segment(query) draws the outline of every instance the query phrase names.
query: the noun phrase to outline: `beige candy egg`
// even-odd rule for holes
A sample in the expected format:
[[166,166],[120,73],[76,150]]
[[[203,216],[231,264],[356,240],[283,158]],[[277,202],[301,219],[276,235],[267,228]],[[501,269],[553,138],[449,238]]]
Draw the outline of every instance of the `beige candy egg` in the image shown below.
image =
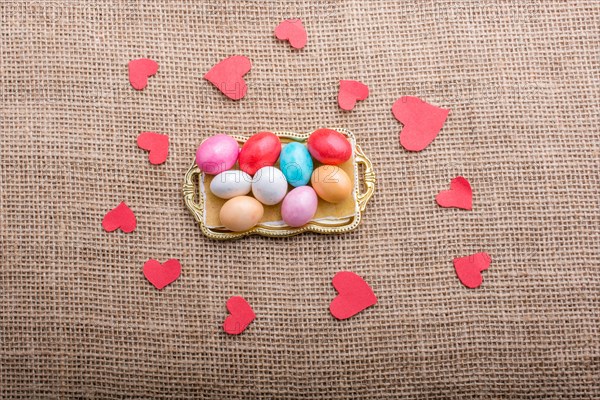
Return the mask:
[[324,165],[314,170],[311,179],[311,183],[314,190],[322,199],[331,203],[337,203],[341,202],[350,196],[353,188],[352,182],[347,174],[342,169],[337,166],[329,165]]
[[227,201],[222,207],[219,214],[222,225],[231,231],[238,232],[245,231],[257,225],[263,216],[264,210],[263,205],[257,200],[252,197],[246,196],[237,196]]

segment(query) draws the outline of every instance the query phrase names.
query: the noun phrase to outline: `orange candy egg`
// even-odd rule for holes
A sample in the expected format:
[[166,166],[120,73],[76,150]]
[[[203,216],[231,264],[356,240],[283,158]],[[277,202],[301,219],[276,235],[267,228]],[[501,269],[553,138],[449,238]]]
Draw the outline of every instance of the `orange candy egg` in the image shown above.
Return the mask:
[[349,176],[339,167],[331,165],[324,165],[314,170],[311,179],[311,183],[314,190],[322,199],[331,203],[338,203],[346,199],[351,195],[353,186]]
[[264,210],[263,206],[259,201],[252,197],[248,196],[237,196],[227,201],[222,207],[219,214],[221,223],[226,228],[232,231],[237,232],[245,231],[252,228],[260,221],[263,216]]

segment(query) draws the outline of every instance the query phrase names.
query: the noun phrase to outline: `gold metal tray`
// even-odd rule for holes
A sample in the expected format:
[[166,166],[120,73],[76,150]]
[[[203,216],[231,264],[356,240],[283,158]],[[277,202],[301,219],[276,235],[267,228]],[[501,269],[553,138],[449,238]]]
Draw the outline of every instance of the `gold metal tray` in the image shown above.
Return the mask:
[[[355,183],[352,197],[346,202],[335,205],[324,201],[320,198],[315,217],[312,221],[301,227],[293,228],[280,221],[280,211],[281,203],[274,206],[265,206],[265,215],[259,224],[251,229],[243,232],[232,232],[218,225],[218,210],[226,200],[220,199],[210,193],[208,187],[213,177],[204,174],[195,163],[186,173],[183,189],[184,202],[199,225],[204,235],[212,239],[223,240],[238,239],[252,234],[274,237],[286,237],[295,235],[305,232],[314,232],[322,234],[342,234],[356,229],[360,222],[362,214],[365,210],[367,203],[374,193],[376,180],[372,164],[356,142],[354,135],[346,129],[333,128],[337,131],[345,135],[352,145],[353,155],[348,161],[340,165]],[[311,133],[273,132],[281,138],[282,143],[288,143],[294,141],[305,143]],[[249,137],[234,135],[230,135],[242,145]],[[315,168],[321,165],[315,161]]]

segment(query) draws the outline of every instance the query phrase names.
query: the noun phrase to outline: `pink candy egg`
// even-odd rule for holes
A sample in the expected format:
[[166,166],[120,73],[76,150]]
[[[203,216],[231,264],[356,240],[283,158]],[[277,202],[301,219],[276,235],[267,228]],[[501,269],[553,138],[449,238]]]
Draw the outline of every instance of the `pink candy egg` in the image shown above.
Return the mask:
[[208,174],[215,175],[227,170],[231,169],[238,159],[239,151],[239,147],[237,141],[228,135],[220,134],[211,137],[202,142],[198,148],[196,154],[196,163],[202,171]]
[[309,222],[314,216],[317,210],[318,200],[316,193],[310,186],[301,186],[290,191],[284,199],[281,208],[282,218],[286,224],[292,227],[299,227]]

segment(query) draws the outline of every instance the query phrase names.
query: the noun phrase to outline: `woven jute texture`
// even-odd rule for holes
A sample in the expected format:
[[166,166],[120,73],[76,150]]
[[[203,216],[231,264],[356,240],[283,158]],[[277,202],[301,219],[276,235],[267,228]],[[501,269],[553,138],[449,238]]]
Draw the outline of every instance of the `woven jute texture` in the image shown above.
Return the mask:
[[[5,1],[0,2],[0,397],[7,399],[211,399],[600,398],[600,231],[600,4],[596,1],[497,2],[429,1],[215,2],[195,1]],[[348,128],[373,162],[379,183],[358,231],[341,236],[304,235],[283,239],[253,237],[233,242],[217,242],[205,238],[182,202],[182,180],[201,140],[216,133],[251,134],[263,130],[307,132],[323,126]],[[393,118],[390,105],[401,95],[413,95],[452,111],[439,137],[424,151],[410,154],[399,146],[400,123]],[[378,304],[345,321],[334,320],[327,307],[336,294],[330,280],[339,270],[352,270],[366,279],[378,297]],[[247,97],[234,103],[201,77],[218,61],[233,54],[246,55],[253,61]],[[456,279],[452,258],[486,250],[493,260],[480,289],[468,290]],[[466,176],[474,188],[474,211],[441,208],[435,204],[434,197],[457,175]],[[228,297],[244,295],[258,316],[241,336],[228,336],[221,329]],[[182,277],[160,292],[141,273],[148,258],[182,260]],[[141,130],[170,134],[169,160],[162,166],[150,166],[146,153],[135,145]],[[302,17],[310,37],[305,50],[296,51],[272,35],[276,24],[287,17]],[[135,233],[104,232],[100,225],[105,212],[126,200],[139,218]],[[342,112],[336,103],[339,79],[357,79],[369,85],[372,95],[350,112]],[[159,61],[160,69],[143,92],[134,91],[128,82],[127,62],[144,56]]]

